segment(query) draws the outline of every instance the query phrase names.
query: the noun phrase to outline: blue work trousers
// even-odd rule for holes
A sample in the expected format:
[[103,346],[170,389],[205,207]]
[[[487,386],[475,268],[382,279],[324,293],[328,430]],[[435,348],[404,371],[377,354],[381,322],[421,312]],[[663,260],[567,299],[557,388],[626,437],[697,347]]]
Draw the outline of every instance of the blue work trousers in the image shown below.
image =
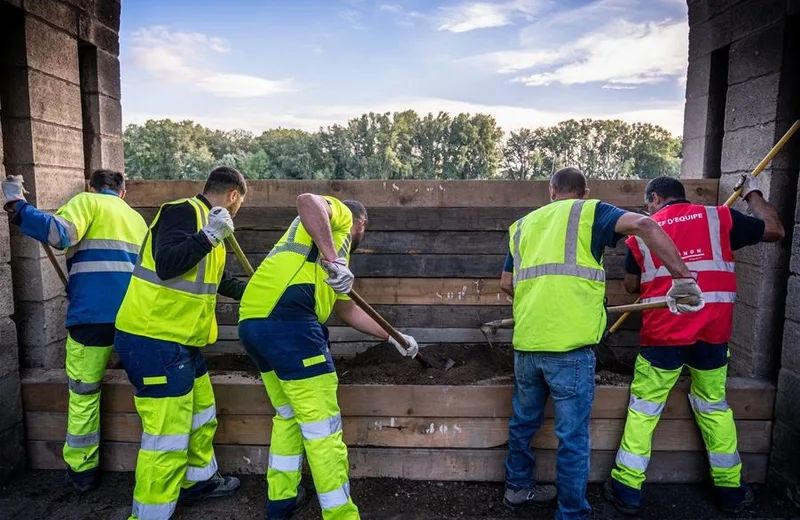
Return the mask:
[[506,475],[506,486],[511,489],[533,489],[535,485],[534,471],[536,458],[531,447],[531,440],[544,421],[545,408],[548,396],[552,397],[555,413],[555,432],[559,442],[556,465],[558,497],[558,508],[555,516],[556,520],[575,520],[588,518],[591,508],[586,498],[590,459],[590,418],[594,395],[595,355],[591,348],[586,347],[567,352],[515,352],[515,386],[513,400],[513,415],[509,424],[509,452],[505,463]]

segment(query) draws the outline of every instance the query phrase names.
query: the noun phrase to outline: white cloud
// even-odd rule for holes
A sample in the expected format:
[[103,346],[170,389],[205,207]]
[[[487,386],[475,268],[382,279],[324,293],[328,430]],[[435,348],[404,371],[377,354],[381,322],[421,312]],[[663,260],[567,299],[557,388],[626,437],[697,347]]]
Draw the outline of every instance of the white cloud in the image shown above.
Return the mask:
[[426,19],[427,16],[419,12],[405,10],[402,6],[395,4],[383,4],[378,7],[379,12],[388,13],[397,17],[397,24],[406,27],[415,27],[415,21],[421,19]]
[[488,28],[500,27],[510,25],[517,19],[521,18],[529,21],[533,20],[545,2],[541,0],[512,0],[498,3],[480,2],[468,2],[440,8],[441,20],[437,29],[458,33]]
[[606,84],[602,86],[602,89],[613,90],[633,90],[637,88],[637,87],[630,85],[628,85]]
[[165,26],[155,26],[136,31],[132,35],[133,44],[130,53],[132,64],[145,71],[157,80],[175,84],[188,84],[219,97],[261,97],[292,90],[289,80],[272,80],[254,76],[228,73],[215,70],[209,66],[210,59],[217,54],[226,54],[230,52],[229,42],[221,38],[210,37],[201,33],[172,32]]
[[531,86],[551,85],[559,83],[566,85],[604,81],[610,83],[635,84],[650,84],[659,82],[668,77],[676,77],[686,73],[688,50],[688,23],[684,21],[657,24],[653,23],[634,24],[618,20],[604,30],[587,35],[556,50],[556,55],[571,56],[570,61],[551,71],[538,73],[512,80]]
[[292,109],[236,110],[226,109],[223,115],[205,112],[197,114],[175,113],[166,112],[158,114],[125,113],[125,123],[141,123],[149,119],[169,118],[175,120],[189,119],[212,128],[229,129],[244,129],[257,132],[280,126],[315,131],[323,126],[346,123],[347,120],[369,112],[391,112],[412,109],[421,114],[444,112],[452,113],[484,113],[492,115],[506,132],[525,127],[550,126],[567,119],[594,118],[620,119],[629,123],[648,122],[662,126],[674,134],[679,135],[683,127],[683,102],[669,103],[656,103],[649,107],[622,112],[612,112],[599,110],[578,112],[570,111],[543,110],[507,105],[485,105],[439,98],[426,98],[404,97],[383,100],[372,103],[332,105],[313,105]]
[[551,48],[494,52],[468,58],[461,60],[492,68],[496,73],[511,73],[537,68],[546,70],[529,75],[515,78],[511,81],[531,86],[545,86],[555,84],[569,85],[596,82],[605,82],[609,84],[652,84],[671,77],[678,78],[686,73],[688,50],[688,24],[684,20],[661,23],[652,22],[639,24],[618,20],[605,27],[563,45]]

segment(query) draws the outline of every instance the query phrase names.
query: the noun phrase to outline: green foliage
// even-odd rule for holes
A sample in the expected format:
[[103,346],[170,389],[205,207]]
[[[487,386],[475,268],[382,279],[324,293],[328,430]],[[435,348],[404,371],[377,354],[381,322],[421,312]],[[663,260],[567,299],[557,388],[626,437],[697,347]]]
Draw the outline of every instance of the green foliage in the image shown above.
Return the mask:
[[215,165],[233,165],[251,179],[475,179],[502,178],[519,180],[546,179],[559,167],[572,166],[582,169],[589,177],[606,179],[651,178],[664,174],[678,176],[683,143],[661,127],[645,123],[628,124],[618,120],[568,120],[554,126],[512,131],[506,139],[493,117],[485,114],[428,114],[422,117],[412,110],[392,113],[367,113],[342,125],[333,125],[313,133],[291,129],[271,129],[257,136],[249,132],[210,130],[190,121],[150,120],[143,125],[129,125],[124,132],[126,174],[132,179],[204,179]]

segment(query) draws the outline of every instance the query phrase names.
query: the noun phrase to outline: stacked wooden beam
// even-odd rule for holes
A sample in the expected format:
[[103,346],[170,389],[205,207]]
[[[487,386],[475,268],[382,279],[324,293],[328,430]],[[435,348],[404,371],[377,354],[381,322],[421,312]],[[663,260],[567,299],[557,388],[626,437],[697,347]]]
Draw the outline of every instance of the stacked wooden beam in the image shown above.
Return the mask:
[[[351,259],[358,292],[396,326],[413,334],[420,344],[484,342],[479,326],[483,322],[511,316],[510,301],[499,287],[499,278],[508,248],[507,228],[513,221],[549,201],[547,182],[481,181],[256,181],[251,183],[245,204],[235,219],[237,239],[253,264],[257,266],[296,216],[294,208],[296,196],[306,191],[362,201],[369,211],[368,234]],[[150,220],[162,202],[202,191],[202,182],[130,182],[127,200]],[[637,210],[641,207],[646,181],[590,181],[591,195],[621,207]],[[220,297],[217,315],[221,326],[220,342],[208,349],[207,353],[244,353],[237,339],[238,303]],[[605,261],[608,280],[608,305],[631,303],[634,298],[625,292],[622,283],[625,248],[621,242],[617,248],[607,250]],[[349,355],[375,343],[372,339],[351,331],[333,318],[330,323],[334,355]],[[716,204],[717,180],[686,180],[685,184],[690,198],[697,203]],[[637,346],[639,318],[635,317],[613,339],[612,344],[621,347]],[[244,275],[233,254],[229,254],[227,267],[233,274]],[[511,331],[503,331],[494,340],[500,343],[510,341]]]
[[[339,394],[345,440],[349,447],[352,477],[393,477],[424,480],[501,481],[512,392],[511,386],[444,386],[342,385]],[[213,374],[219,424],[215,447],[222,470],[240,473],[265,472],[273,412],[259,379],[242,373]],[[36,469],[62,469],[61,451],[66,427],[67,392],[66,379],[61,370],[29,370],[23,376],[23,398],[30,465]],[[688,404],[686,384],[679,384],[671,395],[654,439],[653,454],[648,476],[650,482],[697,482],[708,475],[703,444]],[[739,445],[747,481],[763,482],[766,476],[775,389],[772,384],[733,377],[729,382],[728,401],[737,418]],[[103,465],[109,471],[133,471],[142,427],[134,408],[132,388],[122,371],[112,369],[106,377],[102,399]],[[591,481],[602,481],[608,476],[622,432],[628,400],[627,386],[601,386],[597,389],[591,423],[592,449]],[[538,479],[551,482],[555,476],[555,450],[557,446],[551,407],[542,429],[532,442],[537,451]]]

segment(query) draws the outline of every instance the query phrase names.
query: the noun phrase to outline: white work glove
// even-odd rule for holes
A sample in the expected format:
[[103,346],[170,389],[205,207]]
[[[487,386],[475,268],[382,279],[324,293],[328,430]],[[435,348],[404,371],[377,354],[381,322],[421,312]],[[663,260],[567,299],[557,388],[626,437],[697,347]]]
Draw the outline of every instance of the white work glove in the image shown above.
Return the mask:
[[409,347],[404,348],[396,339],[390,336],[389,339],[389,343],[393,345],[403,356],[408,356],[413,359],[417,354],[419,349],[418,345],[416,341],[413,337],[409,335],[401,334],[406,341]]
[[4,209],[8,211],[13,203],[20,201],[26,201],[24,194],[27,193],[23,185],[23,177],[20,175],[13,176],[9,175],[2,181],[3,203]]
[[334,261],[330,261],[323,259],[320,260],[320,264],[323,269],[329,276],[324,280],[336,293],[343,294],[349,293],[352,289],[355,277],[348,267],[346,258],[338,258]]
[[741,196],[743,200],[746,200],[748,196],[752,193],[756,192],[763,197],[763,193],[760,189],[756,178],[749,174],[742,174],[740,179],[734,187],[734,191],[739,190],[737,189],[742,188]]
[[[702,293],[694,278],[675,278],[671,287],[666,296],[666,300],[670,311],[674,314],[680,314],[699,311],[704,307],[705,303],[702,297]],[[688,299],[689,303],[678,303],[678,299]]]
[[201,230],[211,244],[215,247],[224,241],[223,240],[233,234],[234,230],[234,226],[232,218],[228,210],[222,207],[215,207],[210,210],[208,218],[208,222]]

